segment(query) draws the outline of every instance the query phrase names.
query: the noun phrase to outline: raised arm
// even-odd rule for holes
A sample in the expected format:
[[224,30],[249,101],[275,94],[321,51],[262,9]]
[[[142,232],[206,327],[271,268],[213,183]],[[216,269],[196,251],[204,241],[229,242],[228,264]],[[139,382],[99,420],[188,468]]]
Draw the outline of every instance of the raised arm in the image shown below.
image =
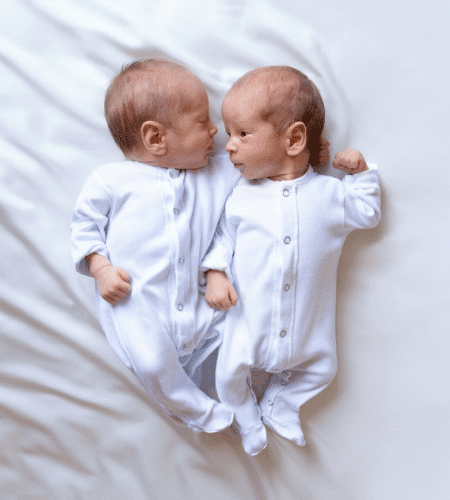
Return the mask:
[[340,170],[352,175],[358,173],[368,170],[370,170],[362,154],[357,150],[349,148],[336,154],[332,164],[333,167]]
[[359,151],[349,148],[336,155],[332,166],[349,174],[343,178],[344,192],[344,208],[345,226],[348,232],[354,229],[370,228],[375,227],[379,222],[381,215],[381,210],[380,187],[376,165],[368,165],[363,156]]

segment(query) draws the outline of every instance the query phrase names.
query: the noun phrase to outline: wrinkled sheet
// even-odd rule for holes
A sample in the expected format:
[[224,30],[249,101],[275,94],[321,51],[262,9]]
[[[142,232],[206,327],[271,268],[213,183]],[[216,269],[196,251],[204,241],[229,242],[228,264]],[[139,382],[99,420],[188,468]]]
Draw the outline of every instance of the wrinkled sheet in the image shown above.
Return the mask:
[[[404,3],[398,0],[352,2],[273,0],[128,0],[16,0],[2,3],[0,21],[0,162],[1,183],[0,392],[0,496],[3,500],[142,499],[351,500],[444,500],[450,496],[450,364],[449,168],[448,163],[449,118],[448,6],[442,1]],[[327,111],[326,133],[333,154],[347,145],[361,150],[368,161],[378,163],[383,191],[383,220],[376,229],[352,233],[346,243],[339,267],[337,309],[338,374],[332,384],[300,411],[307,444],[303,449],[269,432],[269,447],[257,457],[246,456],[238,438],[230,429],[215,435],[196,434],[164,415],[146,396],[136,379],[117,359],[101,331],[95,314],[93,280],[76,274],[70,258],[70,221],[74,203],[87,176],[99,165],[122,157],[110,138],[103,117],[103,95],[109,80],[125,62],[155,55],[186,64],[205,82],[210,98],[212,118],[219,127],[217,151],[224,147],[225,135],[220,118],[220,103],[232,82],[254,66],[292,64],[313,78],[323,95]]]

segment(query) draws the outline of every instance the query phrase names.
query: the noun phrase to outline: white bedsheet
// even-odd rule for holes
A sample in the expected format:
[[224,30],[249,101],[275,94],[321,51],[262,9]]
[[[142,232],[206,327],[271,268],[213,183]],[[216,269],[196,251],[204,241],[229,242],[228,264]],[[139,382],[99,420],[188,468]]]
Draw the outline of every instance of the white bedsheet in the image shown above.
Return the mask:
[[[0,19],[0,234],[1,240],[0,335],[0,499],[5,500],[189,499],[306,500],[444,500],[450,497],[450,298],[449,229],[450,221],[448,145],[450,135],[449,10],[444,0],[406,3],[396,0],[350,2],[275,0],[128,0],[15,0],[2,3]],[[162,414],[146,397],[137,380],[122,366],[107,343],[96,318],[92,280],[75,274],[70,255],[70,220],[75,200],[86,178],[100,164],[122,158],[106,129],[102,112],[105,85],[124,62],[158,55],[187,65],[207,84],[213,119],[220,128],[218,152],[226,139],[220,120],[220,102],[232,82],[254,66],[292,64],[312,77],[323,94],[327,110],[326,130],[333,154],[345,146],[355,147],[379,167],[383,191],[383,220],[375,230],[352,233],[345,246],[339,269],[337,326],[339,371],[335,380],[324,392],[304,406],[301,414],[307,445],[303,449],[269,432],[269,447],[255,458],[246,456],[236,435],[230,430],[215,435],[195,434]]]

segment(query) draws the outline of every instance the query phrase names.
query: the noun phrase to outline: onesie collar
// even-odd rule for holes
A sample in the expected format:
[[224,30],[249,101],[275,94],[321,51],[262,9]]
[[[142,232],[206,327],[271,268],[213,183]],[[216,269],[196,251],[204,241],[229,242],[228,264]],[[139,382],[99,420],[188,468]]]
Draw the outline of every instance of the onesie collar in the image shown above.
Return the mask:
[[262,186],[273,188],[283,189],[287,187],[296,185],[305,184],[311,180],[311,178],[317,175],[313,168],[309,165],[307,170],[303,176],[290,180],[275,181],[268,178],[259,180],[258,183]]

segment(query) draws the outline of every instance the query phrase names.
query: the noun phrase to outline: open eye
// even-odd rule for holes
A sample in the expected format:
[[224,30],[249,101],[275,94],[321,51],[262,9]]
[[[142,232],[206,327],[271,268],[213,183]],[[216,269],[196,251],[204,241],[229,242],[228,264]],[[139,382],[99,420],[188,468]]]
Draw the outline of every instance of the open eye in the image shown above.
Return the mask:
[[241,137],[245,137],[247,134],[247,132],[245,131],[241,131],[240,134]]

